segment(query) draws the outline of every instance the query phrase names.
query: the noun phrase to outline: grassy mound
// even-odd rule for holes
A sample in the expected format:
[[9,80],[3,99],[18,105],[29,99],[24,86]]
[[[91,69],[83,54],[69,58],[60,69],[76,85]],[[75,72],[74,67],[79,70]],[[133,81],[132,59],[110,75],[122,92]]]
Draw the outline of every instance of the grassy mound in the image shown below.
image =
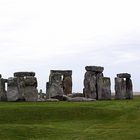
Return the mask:
[[5,102],[0,102],[0,140],[95,140],[131,140],[140,139],[140,97],[137,97],[132,100],[128,100],[118,101],[114,100],[110,101],[102,101],[78,103],[63,102],[49,103],[42,102],[38,103],[33,103],[24,102],[20,103],[12,102],[11,103]]

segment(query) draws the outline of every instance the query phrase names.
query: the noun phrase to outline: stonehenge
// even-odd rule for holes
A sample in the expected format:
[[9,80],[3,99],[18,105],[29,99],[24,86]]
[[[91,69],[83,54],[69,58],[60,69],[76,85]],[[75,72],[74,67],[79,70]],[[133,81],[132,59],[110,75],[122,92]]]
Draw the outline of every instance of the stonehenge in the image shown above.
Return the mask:
[[103,72],[104,68],[99,66],[86,66],[85,69],[86,71],[84,79],[84,86],[83,93],[85,97],[99,100],[107,100],[111,99],[111,85],[110,78],[108,77],[104,77]]
[[[72,90],[72,70],[52,70],[50,71],[49,80],[46,84],[46,93],[44,93],[41,89],[39,93],[37,88],[38,86],[37,78],[35,76],[35,72],[15,72],[12,77],[10,77],[7,79],[2,78],[2,76],[0,73],[0,101],[30,101],[34,102],[38,101],[53,102],[59,101],[80,102],[86,102],[98,100],[109,100],[112,98],[111,93],[111,81],[109,77],[104,77],[103,70],[104,72],[104,67],[98,66],[86,66],[85,69],[86,71],[84,77],[84,84],[83,93],[73,93]],[[118,100],[127,99],[133,99],[133,86],[131,78],[131,75],[128,73],[119,73],[115,78],[115,99],[120,99]]]
[[115,98],[118,99],[132,99],[133,97],[133,87],[131,77],[131,75],[127,73],[121,73],[116,75],[118,76],[116,77],[115,78]]
[[63,100],[63,95],[73,94],[72,93],[72,71],[70,70],[51,70],[50,72],[49,81],[46,85],[47,95],[48,98],[55,98],[61,100]]
[[7,91],[6,96],[7,94],[7,100],[10,101],[37,101],[38,97],[37,82],[37,78],[36,80],[35,73],[33,72],[16,72],[15,74],[14,72],[14,77],[8,78],[7,82],[8,84],[7,83],[8,87],[7,85]]

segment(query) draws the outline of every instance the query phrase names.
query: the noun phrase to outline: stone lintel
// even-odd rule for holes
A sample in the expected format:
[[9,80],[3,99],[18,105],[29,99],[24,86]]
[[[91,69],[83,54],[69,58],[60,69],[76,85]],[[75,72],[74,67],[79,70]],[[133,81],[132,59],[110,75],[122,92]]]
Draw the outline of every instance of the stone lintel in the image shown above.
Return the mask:
[[51,74],[59,73],[63,75],[72,75],[72,70],[51,70],[51,72],[50,70]]
[[116,77],[121,78],[131,78],[131,75],[127,73],[121,73],[116,75],[118,76]]
[[95,72],[102,73],[104,69],[104,67],[98,66],[87,66],[85,67],[86,71],[91,71]]
[[31,76],[35,76],[35,72],[15,72],[14,75],[14,77],[18,77]]

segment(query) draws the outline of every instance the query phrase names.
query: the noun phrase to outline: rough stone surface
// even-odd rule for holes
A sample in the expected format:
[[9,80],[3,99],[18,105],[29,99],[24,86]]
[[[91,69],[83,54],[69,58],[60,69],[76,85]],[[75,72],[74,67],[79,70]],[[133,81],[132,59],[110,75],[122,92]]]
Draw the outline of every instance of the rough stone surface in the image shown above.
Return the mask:
[[25,101],[31,101],[32,102],[37,101],[38,97],[38,92],[36,88],[32,86],[27,86],[26,88],[25,86],[25,91],[24,95]]
[[7,97],[5,88],[5,84],[7,81],[7,79],[0,78],[0,101],[7,101]]
[[37,99],[37,102],[45,102],[47,100],[43,99],[39,99],[41,98]]
[[104,69],[104,67],[96,66],[87,66],[85,67],[86,71],[90,71],[102,73]]
[[29,76],[33,76],[34,77],[35,76],[35,72],[15,72],[14,75],[14,77],[20,77]]
[[92,73],[88,71],[88,72],[85,73],[84,83],[84,87],[83,92],[86,98],[89,98],[96,99],[97,96],[96,91],[96,78],[93,74],[92,76]]
[[60,95],[58,96],[62,96],[64,94],[63,91],[62,87],[56,83],[52,83],[52,84],[49,89],[48,94],[49,94],[49,98],[50,98]]
[[71,94],[72,92],[72,80],[71,76],[66,76],[65,78],[64,76],[63,83],[63,90],[65,95]]
[[72,98],[77,97],[84,97],[84,94],[82,93],[75,93],[71,94],[68,94],[67,96]]
[[131,78],[131,75],[127,73],[121,73],[116,75],[118,76],[116,77],[121,78]]
[[31,76],[26,76],[26,78],[24,80],[25,85],[24,94],[25,101],[37,101],[38,97],[38,91],[36,87],[37,87],[37,79],[35,77]]
[[119,73],[121,74],[117,74],[117,78],[115,78],[115,95],[116,93],[115,98],[118,99],[132,99],[133,97],[133,89],[132,80],[130,79],[131,75],[127,73]]
[[60,98],[57,97],[62,97],[64,94],[67,95],[72,93],[72,71],[70,70],[51,70],[50,72],[49,81],[46,85],[46,88],[47,98],[56,98],[60,100],[63,100]]
[[17,81],[17,85],[19,97],[20,100],[24,101],[26,99],[24,98],[25,86],[24,77],[16,77]]
[[128,78],[126,80],[126,99],[132,99],[133,97],[133,89],[132,80]]
[[57,96],[63,96],[64,92],[63,91],[61,77],[62,76],[58,73],[54,73],[56,74],[52,74],[51,77],[49,85],[50,85],[48,91],[49,98],[51,98]]
[[117,99],[126,99],[126,81],[122,78],[115,78],[115,94],[116,92],[115,97]]
[[111,99],[111,85],[110,78],[105,78],[103,74],[104,67],[96,66],[86,66],[85,68],[87,72],[85,73],[84,82],[84,86],[83,93],[86,98],[98,99],[103,100]]
[[102,77],[98,78],[97,84],[98,98],[100,100],[110,100],[111,98],[111,85],[110,78],[106,77]]
[[51,75],[53,73],[60,73],[62,75],[72,75],[72,70],[52,70],[50,71]]
[[20,98],[17,85],[17,78],[8,78],[8,82],[7,93],[7,100],[10,101],[16,101],[20,100]]
[[10,78],[8,79],[7,96],[8,101],[37,101],[38,97],[37,82],[37,78],[36,80],[35,73],[33,72],[18,72],[14,73],[14,75],[16,77]]
[[58,102],[59,100],[58,99],[54,99],[50,98],[51,99],[46,99],[46,102]]
[[72,102],[88,102],[97,101],[94,99],[82,97],[77,97],[71,98],[69,97],[67,101]]

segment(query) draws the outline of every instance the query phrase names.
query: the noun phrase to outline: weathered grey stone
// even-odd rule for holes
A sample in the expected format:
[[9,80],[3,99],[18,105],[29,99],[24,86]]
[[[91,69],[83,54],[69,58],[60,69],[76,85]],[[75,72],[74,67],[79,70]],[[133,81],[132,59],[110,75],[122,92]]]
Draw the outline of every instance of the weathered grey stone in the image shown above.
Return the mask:
[[36,87],[32,86],[27,86],[25,87],[25,91],[24,95],[25,101],[29,101],[34,102],[38,100],[38,89],[37,91]]
[[72,70],[51,70],[50,72],[51,74],[56,73],[60,73],[62,75],[72,75]]
[[133,89],[132,80],[130,78],[126,78],[126,99],[132,99],[133,97]]
[[52,83],[52,84],[49,89],[48,91],[49,97],[50,98],[57,96],[63,96],[64,95],[62,87],[58,84],[56,83]]
[[111,86],[110,78],[105,78],[102,72],[103,72],[104,68],[105,67],[95,66],[86,66],[85,68],[87,72],[85,74],[84,82],[84,86],[83,93],[85,97],[95,99],[103,99],[101,100],[111,99],[111,91],[110,84]]
[[121,78],[131,78],[131,75],[127,73],[121,73],[116,75],[118,76],[116,77]]
[[47,98],[56,98],[60,100],[63,100],[61,99],[64,94],[67,95],[67,94],[71,94],[72,92],[72,71],[70,70],[51,70],[50,72],[49,81],[46,86]]
[[67,101],[72,102],[87,102],[96,101],[96,99],[87,98],[83,97],[77,97],[71,98],[69,97]]
[[34,77],[35,76],[35,72],[15,72],[14,75],[14,77],[20,77],[29,76],[33,76]]
[[26,78],[24,78],[25,87],[24,90],[24,95],[25,101],[37,101],[38,97],[38,91],[36,87],[37,87],[37,79],[35,77],[31,76],[26,76]]
[[110,78],[106,77],[99,77],[97,81],[97,85],[98,97],[96,97],[100,100],[110,100],[111,98],[111,85]]
[[23,101],[25,100],[24,96],[25,90],[25,86],[24,77],[16,77],[17,81],[17,85],[19,97],[20,100]]
[[96,66],[87,66],[85,67],[86,71],[90,71],[102,73],[104,69],[104,67]]
[[54,99],[50,98],[51,99],[46,99],[46,102],[58,102],[59,100],[58,99]]
[[127,73],[119,73],[121,74],[117,74],[117,78],[115,78],[115,95],[116,93],[115,98],[118,99],[132,99],[133,97],[133,89],[132,80],[130,79],[131,75]]
[[92,73],[88,71],[88,72],[85,73],[84,84],[84,88],[83,92],[85,93],[83,93],[87,99],[88,98],[96,99],[97,96],[96,91],[96,78],[93,74],[92,76]]
[[0,101],[7,101],[7,97],[5,87],[5,85],[7,81],[7,79],[0,78]]
[[46,100],[41,98],[37,99],[37,102],[46,102]]
[[7,101],[7,97],[5,87],[5,85],[7,81],[7,79],[3,79],[1,75],[0,82],[0,101]]
[[63,91],[61,78],[61,74],[57,73],[49,75],[52,77],[50,79],[48,92],[49,98],[51,98],[57,96],[63,96],[64,92]]
[[37,87],[37,81],[36,77],[30,76],[26,76],[26,78],[24,78],[25,86],[32,86]]
[[49,86],[50,88],[49,82],[46,82],[46,99],[49,99],[49,93],[48,95]]
[[15,74],[14,72],[14,76],[16,77],[10,78],[8,80],[7,97],[8,101],[37,101],[38,97],[37,82],[37,78],[36,80],[35,73],[33,72],[16,72]]
[[84,97],[84,94],[82,93],[75,93],[71,94],[68,94],[67,96],[72,98],[77,97]]
[[7,93],[7,100],[10,101],[16,101],[20,100],[20,98],[17,85],[17,78],[8,78],[8,82]]
[[115,98],[118,99],[126,99],[126,81],[122,78],[115,78]]
[[65,95],[72,94],[72,77],[70,76],[65,76],[63,80],[63,90]]

